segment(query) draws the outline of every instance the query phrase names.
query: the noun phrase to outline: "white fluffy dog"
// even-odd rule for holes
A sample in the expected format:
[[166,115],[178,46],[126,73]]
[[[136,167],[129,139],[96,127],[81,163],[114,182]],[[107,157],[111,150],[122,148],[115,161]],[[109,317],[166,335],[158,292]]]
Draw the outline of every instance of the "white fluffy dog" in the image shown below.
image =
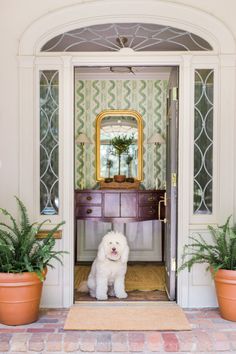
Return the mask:
[[127,264],[129,252],[129,246],[128,248],[126,237],[118,232],[112,231],[104,236],[98,248],[97,256],[94,261],[88,278],[87,285],[90,295],[98,300],[106,300],[109,295],[122,299],[128,296],[125,290],[125,276],[127,269]]

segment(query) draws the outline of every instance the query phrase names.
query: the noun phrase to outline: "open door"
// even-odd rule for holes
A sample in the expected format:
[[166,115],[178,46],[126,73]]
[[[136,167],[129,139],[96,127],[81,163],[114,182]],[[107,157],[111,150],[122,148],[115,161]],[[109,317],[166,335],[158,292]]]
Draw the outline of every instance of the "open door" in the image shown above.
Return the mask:
[[176,235],[177,229],[177,176],[178,154],[178,68],[173,66],[170,76],[168,87],[167,112],[166,147],[166,195],[165,202],[166,208],[165,241],[165,252],[166,282],[166,290],[170,300],[175,300],[176,296],[176,247],[177,239]]

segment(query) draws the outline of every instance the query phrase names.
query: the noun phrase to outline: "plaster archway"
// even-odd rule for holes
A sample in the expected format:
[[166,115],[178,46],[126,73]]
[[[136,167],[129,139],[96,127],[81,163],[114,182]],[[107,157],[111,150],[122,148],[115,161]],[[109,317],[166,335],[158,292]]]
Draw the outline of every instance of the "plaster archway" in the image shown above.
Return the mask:
[[23,34],[19,46],[19,55],[37,55],[45,42],[61,33],[82,27],[106,23],[133,22],[152,23],[164,25],[168,25],[192,32],[208,41],[214,49],[214,53],[223,54],[231,54],[235,52],[235,42],[231,33],[225,25],[218,19],[205,12],[185,5],[159,0],[148,0],[144,2],[139,0],[135,1],[129,0],[95,0],[66,7],[44,16],[33,22]]

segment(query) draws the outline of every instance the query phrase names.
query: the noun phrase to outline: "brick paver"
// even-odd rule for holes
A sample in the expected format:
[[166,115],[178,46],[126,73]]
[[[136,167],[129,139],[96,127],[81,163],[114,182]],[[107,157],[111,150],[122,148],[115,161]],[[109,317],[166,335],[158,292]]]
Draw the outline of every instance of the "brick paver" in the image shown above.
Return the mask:
[[13,327],[0,324],[0,354],[5,353],[18,354],[23,353],[34,354],[85,353],[105,353],[109,352],[118,353],[204,353],[216,353],[220,354],[227,353],[236,353],[236,323],[224,320],[220,316],[217,309],[184,310],[191,324],[192,331],[151,331],[147,332],[131,331],[64,331],[63,327],[68,311],[67,309],[49,309],[41,311],[40,319],[35,323],[29,325]]

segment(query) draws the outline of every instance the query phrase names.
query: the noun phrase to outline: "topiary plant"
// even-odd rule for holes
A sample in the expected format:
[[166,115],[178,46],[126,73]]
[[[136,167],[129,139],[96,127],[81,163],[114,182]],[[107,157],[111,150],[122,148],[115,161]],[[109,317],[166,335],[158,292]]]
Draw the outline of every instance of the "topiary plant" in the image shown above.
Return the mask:
[[121,155],[124,153],[128,153],[130,145],[134,142],[134,136],[127,137],[126,135],[120,135],[113,138],[110,143],[114,149],[116,154],[118,155],[118,173],[120,176],[120,169],[121,159]]
[[3,222],[0,222],[0,272],[6,273],[36,272],[42,281],[43,280],[42,273],[47,266],[52,267],[51,260],[55,259],[61,263],[62,263],[60,256],[66,252],[60,251],[54,251],[53,249],[55,245],[55,240],[53,236],[54,234],[64,222],[58,224],[49,231],[45,239],[37,239],[36,236],[39,232],[44,224],[50,220],[46,220],[40,223],[30,223],[29,220],[27,211],[23,203],[19,198],[15,197],[20,211],[20,220],[19,225],[16,220],[7,210],[0,208],[1,213],[10,219],[12,225],[9,225]]

